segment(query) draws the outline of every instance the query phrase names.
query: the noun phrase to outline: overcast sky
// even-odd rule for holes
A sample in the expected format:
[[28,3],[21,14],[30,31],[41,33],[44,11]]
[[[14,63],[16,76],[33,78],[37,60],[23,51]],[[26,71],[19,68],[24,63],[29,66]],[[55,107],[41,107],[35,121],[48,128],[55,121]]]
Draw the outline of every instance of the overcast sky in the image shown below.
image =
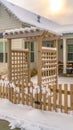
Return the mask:
[[[56,12],[52,12],[50,9],[50,2],[51,0],[7,0],[10,1],[13,3],[23,7],[29,10],[35,12],[33,13],[37,13],[52,20],[59,22],[57,23],[66,24],[73,24],[73,0],[59,0],[62,1],[62,6],[60,10]],[[52,0],[53,2],[55,6],[56,4],[56,0]]]

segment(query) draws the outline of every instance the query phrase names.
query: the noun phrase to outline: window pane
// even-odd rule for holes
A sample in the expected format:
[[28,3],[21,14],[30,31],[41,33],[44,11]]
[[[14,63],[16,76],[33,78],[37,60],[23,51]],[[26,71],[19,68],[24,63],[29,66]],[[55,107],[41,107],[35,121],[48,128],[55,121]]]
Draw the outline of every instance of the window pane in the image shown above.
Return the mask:
[[[34,62],[34,42],[31,42],[30,47],[31,48],[30,53],[30,61],[33,62]],[[26,41],[24,44],[24,48],[27,49],[28,47],[28,43]]]
[[54,41],[50,41],[47,43],[47,47],[53,47]]
[[71,45],[68,45],[68,53],[71,52],[73,52],[73,44],[69,44]]
[[31,52],[31,62],[34,62],[34,52]]
[[73,44],[68,44],[67,48],[68,46],[68,61],[73,61]]
[[0,62],[3,62],[3,53],[0,53]]
[[53,45],[54,41],[43,41],[42,44],[42,46],[47,47],[53,47]]
[[31,51],[34,51],[34,44],[35,43],[31,42]]
[[28,47],[28,45],[26,41],[24,44],[24,48],[27,49]]
[[68,53],[68,61],[73,61],[73,53]]
[[8,60],[8,55],[9,54],[5,53],[5,60],[6,64]]

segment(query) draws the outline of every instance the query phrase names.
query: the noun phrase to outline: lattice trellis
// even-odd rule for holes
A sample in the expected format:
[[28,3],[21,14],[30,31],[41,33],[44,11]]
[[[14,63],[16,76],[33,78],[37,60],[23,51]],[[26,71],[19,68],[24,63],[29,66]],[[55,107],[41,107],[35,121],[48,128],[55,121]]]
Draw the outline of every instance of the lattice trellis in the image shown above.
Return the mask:
[[26,80],[28,83],[28,79],[29,73],[28,75],[29,71],[28,73],[29,69],[28,65],[29,57],[28,58],[29,54],[28,50],[12,50],[11,53],[11,59],[12,57],[11,64],[11,72],[12,70],[11,74],[12,80],[14,83],[20,82],[21,84],[23,81],[23,84]]
[[43,48],[42,51],[42,85],[46,84],[50,85],[54,86],[52,85],[57,85],[57,50],[53,48]]

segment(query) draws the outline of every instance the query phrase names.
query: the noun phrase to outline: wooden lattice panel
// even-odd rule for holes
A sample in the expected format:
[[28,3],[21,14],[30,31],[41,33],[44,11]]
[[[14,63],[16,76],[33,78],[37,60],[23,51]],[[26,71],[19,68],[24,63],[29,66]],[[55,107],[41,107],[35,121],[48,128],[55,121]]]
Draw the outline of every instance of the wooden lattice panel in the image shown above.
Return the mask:
[[55,48],[43,48],[42,51],[42,84],[44,85],[45,84],[52,85],[56,85],[57,83],[57,52]]
[[29,53],[28,50],[12,50],[11,55],[12,60],[10,61],[12,62],[11,65],[11,73],[12,81],[15,83],[19,82],[20,83],[24,82],[23,83],[26,81],[28,81],[28,68],[29,70],[28,63],[28,59],[29,61],[28,56]]

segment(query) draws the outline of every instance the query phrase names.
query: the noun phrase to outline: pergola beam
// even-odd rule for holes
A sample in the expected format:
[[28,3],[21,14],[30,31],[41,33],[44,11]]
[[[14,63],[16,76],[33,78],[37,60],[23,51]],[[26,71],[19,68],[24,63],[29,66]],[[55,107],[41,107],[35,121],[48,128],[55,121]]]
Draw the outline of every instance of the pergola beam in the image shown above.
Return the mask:
[[9,33],[11,32],[7,32],[4,34],[4,38],[13,39],[26,38],[31,37],[29,38],[34,37],[40,36],[45,32],[43,31],[35,31],[33,32],[24,32],[20,33],[22,32],[15,33],[17,32]]
[[54,38],[52,39],[60,37],[59,36],[59,35],[50,31],[49,33],[47,30],[40,29],[35,27],[33,28],[26,28],[22,29],[24,28],[20,29],[8,30],[5,31],[3,35],[5,37],[3,38],[13,39],[26,38],[32,38],[36,37],[41,36],[44,38],[42,39],[49,38],[47,39],[52,38],[50,39]]

